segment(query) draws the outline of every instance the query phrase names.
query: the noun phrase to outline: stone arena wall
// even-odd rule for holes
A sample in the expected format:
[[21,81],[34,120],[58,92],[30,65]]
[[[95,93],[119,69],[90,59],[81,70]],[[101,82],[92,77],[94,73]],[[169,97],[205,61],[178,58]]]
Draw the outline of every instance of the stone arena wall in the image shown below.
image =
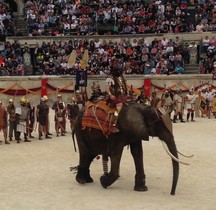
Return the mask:
[[[42,79],[47,79],[47,94],[49,98],[50,105],[55,100],[58,93],[62,95],[65,103],[69,102],[74,94],[74,91],[76,80],[75,76],[49,76],[45,77],[39,76],[32,76],[18,77],[12,76],[14,77],[0,77],[0,99],[3,103],[3,105],[7,105],[8,101],[10,98],[14,99],[16,105],[20,100],[24,93],[29,101],[34,105],[36,105],[39,103],[41,95],[41,89]],[[164,75],[144,76],[146,75],[134,75],[126,76],[127,84],[129,86],[133,85],[133,88],[141,89],[143,87],[145,79],[151,80],[151,92],[156,91],[160,96],[165,88],[170,88],[174,90],[180,88],[186,93],[191,86],[198,87],[204,84],[208,84],[216,86],[216,81],[212,80],[212,75],[203,75],[171,75],[170,76]],[[86,91],[89,98],[91,95],[91,86],[94,81],[98,81],[101,87],[101,90],[104,91],[105,87],[105,81],[106,77],[96,76],[92,76],[88,78],[88,85]],[[19,90],[22,90],[22,94],[20,94]],[[82,91],[85,91],[84,87]]]

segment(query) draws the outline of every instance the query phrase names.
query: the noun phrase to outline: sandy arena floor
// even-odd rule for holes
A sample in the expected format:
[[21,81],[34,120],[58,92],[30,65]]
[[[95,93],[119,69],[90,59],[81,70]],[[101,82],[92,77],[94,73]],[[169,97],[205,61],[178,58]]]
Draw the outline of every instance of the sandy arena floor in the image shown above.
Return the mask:
[[[53,135],[52,139],[39,141],[36,137],[31,143],[25,143],[17,144],[14,140],[10,145],[0,144],[0,210],[106,210],[110,209],[115,210],[162,210],[216,210],[216,154],[216,119],[211,119],[197,118],[196,122],[182,123],[174,124],[174,133],[178,150],[185,154],[194,154],[193,158],[179,157],[182,160],[191,164],[189,166],[181,165],[179,180],[175,197],[170,195],[172,172],[172,168],[170,158],[166,153],[162,146],[161,142],[155,137],[148,142],[143,142],[144,150],[145,168],[147,179],[148,192],[136,192],[133,190],[134,184],[134,167],[132,158],[129,151],[126,147],[122,158],[120,173],[121,177],[109,188],[103,189],[100,183],[99,179],[102,173],[102,168],[101,159],[93,162],[91,169],[91,174],[94,180],[93,184],[80,185],[75,180],[75,176],[69,169],[70,166],[76,166],[78,163],[78,153],[75,152],[73,147],[70,129],[65,137],[57,137]],[[53,116],[51,116],[51,131],[54,135]]]

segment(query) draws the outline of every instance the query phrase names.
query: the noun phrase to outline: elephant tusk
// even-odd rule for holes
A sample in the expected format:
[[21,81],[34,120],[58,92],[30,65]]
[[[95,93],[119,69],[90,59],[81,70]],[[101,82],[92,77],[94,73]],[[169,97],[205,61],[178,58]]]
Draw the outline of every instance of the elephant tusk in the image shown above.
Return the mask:
[[161,141],[164,148],[167,153],[171,158],[177,162],[178,162],[185,165],[189,165],[189,164],[182,161],[177,158],[170,152],[166,146],[165,146],[163,141]]
[[189,158],[191,158],[195,155],[185,155],[178,151],[177,151],[179,154],[183,156]]

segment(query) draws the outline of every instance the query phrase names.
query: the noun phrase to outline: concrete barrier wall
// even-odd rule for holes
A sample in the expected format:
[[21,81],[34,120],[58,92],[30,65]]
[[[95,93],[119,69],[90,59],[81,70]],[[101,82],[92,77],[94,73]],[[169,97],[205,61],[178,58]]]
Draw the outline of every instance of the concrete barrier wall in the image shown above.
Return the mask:
[[[60,90],[59,92],[51,88],[47,89],[48,93],[49,101],[50,106],[56,98],[57,94],[59,93],[63,96],[63,100],[66,102],[70,101],[72,96],[75,94],[62,92],[61,93],[61,89],[63,89],[74,91],[75,82],[76,81],[74,76],[50,76],[44,77],[38,76],[20,77],[11,77],[0,77],[0,99],[6,107],[10,98],[12,98],[15,100],[15,104],[18,104],[22,96],[17,96],[18,90],[24,89],[26,94],[26,98],[30,100],[33,105],[37,105],[39,103],[41,95],[41,79],[47,79],[47,83],[52,87],[57,88]],[[173,89],[181,88],[183,90],[188,90],[192,86],[196,87],[206,83],[211,84],[216,86],[216,81],[212,81],[212,75],[169,75],[171,76],[163,75],[154,76],[136,75],[127,75],[126,77],[127,83],[130,87],[132,84],[134,88],[141,88],[144,84],[144,79],[150,79],[152,84],[151,91],[156,91],[159,95],[162,93],[161,88],[168,88],[170,87]],[[101,87],[102,91],[105,89],[105,81],[106,77],[96,76],[92,76],[88,78],[88,85],[86,89],[89,98],[91,94],[91,86],[94,81],[98,81]],[[8,95],[5,91],[9,89],[16,90],[13,95]],[[39,91],[31,91],[28,94],[28,90],[31,90],[33,88],[37,88],[40,87]],[[160,87],[160,88],[156,88],[152,86]]]
[[59,41],[63,42],[71,40],[93,40],[98,39],[101,41],[105,40],[107,41],[111,40],[114,42],[119,42],[123,39],[130,40],[131,42],[134,38],[135,39],[145,38],[149,43],[156,37],[161,40],[163,36],[169,39],[171,39],[175,40],[175,38],[177,35],[182,42],[187,41],[187,42],[194,41],[201,41],[205,36],[209,36],[209,38],[213,38],[216,37],[216,33],[215,32],[211,32],[195,33],[189,32],[191,33],[182,33],[174,34],[176,33],[158,34],[141,34],[121,35],[98,35],[78,36],[63,36],[55,37],[51,36],[45,37],[32,37],[28,36],[24,37],[23,36],[19,37],[20,36],[14,37],[7,37],[7,41],[14,42],[14,40],[16,40],[23,46],[24,46],[26,42],[30,47],[35,47],[38,43],[39,47],[41,45],[43,41],[47,43],[48,42],[52,43],[54,40],[57,44]]

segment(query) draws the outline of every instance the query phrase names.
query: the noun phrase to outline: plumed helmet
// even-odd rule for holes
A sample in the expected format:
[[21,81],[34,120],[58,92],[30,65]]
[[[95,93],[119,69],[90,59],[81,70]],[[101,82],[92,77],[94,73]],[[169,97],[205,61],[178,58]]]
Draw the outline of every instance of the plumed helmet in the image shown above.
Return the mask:
[[123,61],[120,59],[115,59],[111,62],[110,71],[111,75],[116,76],[118,77],[122,75],[122,69],[123,71],[122,65]]
[[13,101],[13,99],[8,99],[10,100],[8,101],[12,103]]
[[111,62],[111,70],[117,70],[122,68],[122,61],[123,60],[114,58]]
[[61,94],[58,94],[57,97],[62,97]]

